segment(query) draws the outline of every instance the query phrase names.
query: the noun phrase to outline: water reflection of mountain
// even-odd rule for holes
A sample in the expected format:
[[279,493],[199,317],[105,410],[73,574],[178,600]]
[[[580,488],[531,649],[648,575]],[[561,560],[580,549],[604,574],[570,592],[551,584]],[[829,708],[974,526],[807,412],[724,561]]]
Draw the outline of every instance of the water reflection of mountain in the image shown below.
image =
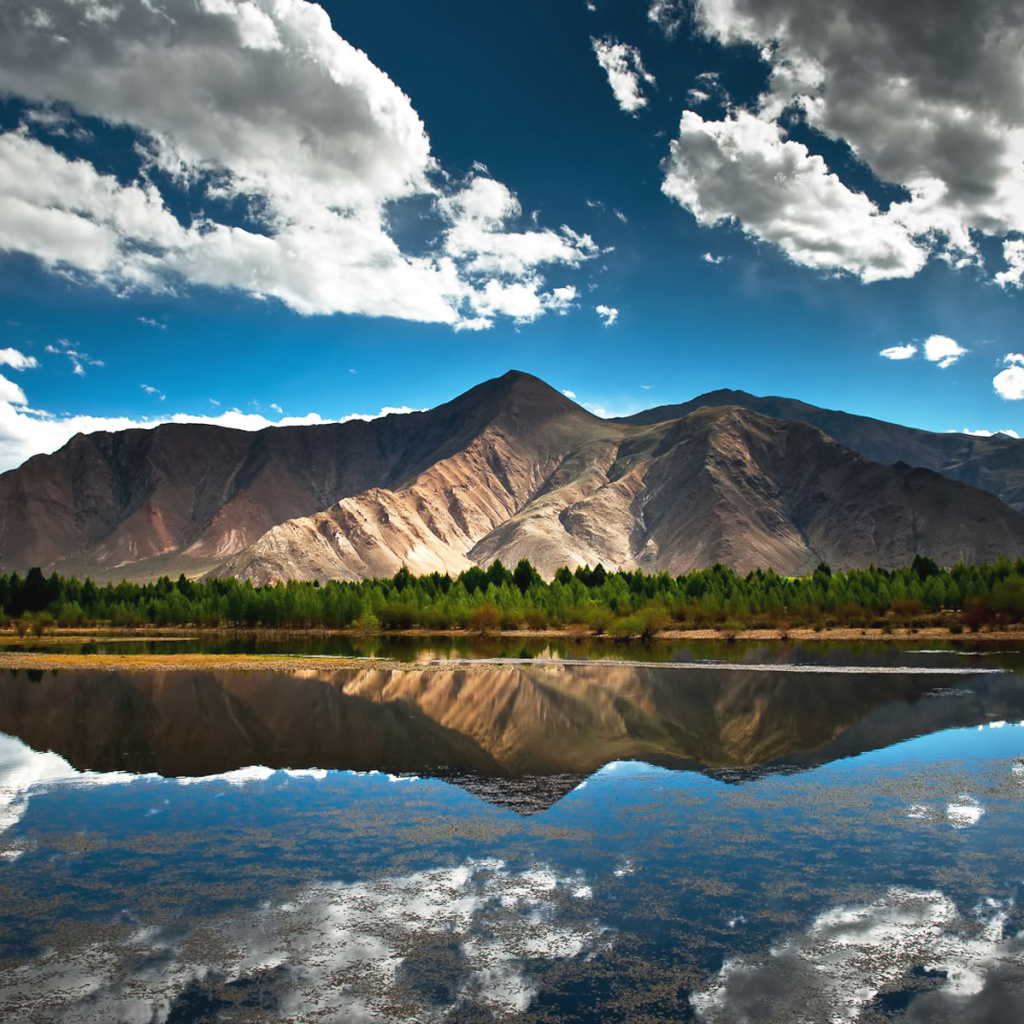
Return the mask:
[[770,771],[806,768],[942,729],[1024,716],[1024,687],[1015,676],[837,675],[594,665],[568,667],[553,665],[463,667],[448,669],[282,674],[220,671],[149,673],[70,671],[42,675],[14,672],[0,683],[0,731],[17,736],[36,750],[54,750],[80,770],[155,772],[168,776],[205,776],[251,765],[413,772],[451,778],[486,799],[528,811],[550,805],[584,777],[611,760],[641,759],[668,767],[691,769],[738,781]]

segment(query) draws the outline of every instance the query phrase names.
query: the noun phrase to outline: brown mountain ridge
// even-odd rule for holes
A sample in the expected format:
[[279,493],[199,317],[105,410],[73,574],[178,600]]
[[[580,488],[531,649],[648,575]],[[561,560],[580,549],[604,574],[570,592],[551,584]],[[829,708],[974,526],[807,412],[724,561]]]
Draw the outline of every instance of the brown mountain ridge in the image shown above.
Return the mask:
[[404,563],[414,572],[461,571],[471,565],[528,558],[547,576],[560,566],[602,562],[607,568],[680,572],[721,561],[742,572],[761,565],[795,575],[823,561],[840,566],[898,565],[923,552],[945,563],[1024,554],[1024,514],[1006,503],[1024,504],[1024,441],[934,434],[793,402],[726,391],[616,421],[597,418],[535,377],[513,370],[429,411],[340,424],[277,428],[252,433],[205,425],[179,425],[77,436],[52,456],[38,456],[0,477],[0,569],[22,571],[32,565],[104,579],[147,578],[166,573],[237,575],[262,583],[278,578],[358,578],[393,574]]

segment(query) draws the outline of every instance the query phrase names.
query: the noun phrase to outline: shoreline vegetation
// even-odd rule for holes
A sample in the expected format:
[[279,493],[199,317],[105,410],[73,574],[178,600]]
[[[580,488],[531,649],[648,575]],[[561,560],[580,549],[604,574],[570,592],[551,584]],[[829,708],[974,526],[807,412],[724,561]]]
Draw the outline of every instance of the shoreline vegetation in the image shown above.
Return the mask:
[[[409,661],[372,653],[345,655],[286,653],[201,653],[192,652],[134,653],[101,652],[79,653],[39,650],[40,637],[18,637],[0,633],[0,643],[9,649],[0,652],[0,670],[53,671],[76,669],[133,671],[228,670],[232,671],[319,672],[372,668],[377,670],[416,672],[452,669],[479,658],[447,657],[439,650],[435,656]],[[912,643],[943,642],[968,649],[983,641],[988,650],[1002,643],[1024,643],[1024,624],[967,636],[943,626],[911,627],[888,631],[876,628],[779,629],[751,629],[738,632],[712,629],[666,630],[647,643],[668,647],[670,643],[688,642],[712,644],[839,642],[860,643]],[[41,641],[45,644],[137,643],[239,636],[284,639],[311,636],[338,636],[372,640],[372,636],[428,641],[480,639],[481,634],[465,630],[434,632],[419,630],[369,634],[349,630],[305,629],[242,630],[231,628],[150,629],[142,632],[95,627],[86,629],[55,629]],[[615,643],[610,638],[548,630],[499,631],[485,635],[496,640],[604,641],[612,651]],[[629,648],[623,648],[623,658],[597,659],[604,664],[657,667],[667,664],[685,668],[685,663],[629,659]],[[555,664],[573,661],[571,647],[566,655],[544,652],[538,659]],[[482,659],[495,667],[521,664],[523,659],[499,656]]]
[[198,581],[164,576],[151,583],[99,584],[30,569],[26,575],[0,574],[0,637],[37,639],[49,635],[73,636],[98,629],[136,634],[155,631],[165,635],[223,630],[438,636],[473,634],[503,634],[620,640],[685,639],[845,639],[983,635],[988,640],[1024,636],[1024,560],[1000,558],[990,564],[942,566],[919,554],[911,565],[895,569],[834,570],[823,563],[803,577],[787,577],[759,568],[744,577],[721,565],[676,576],[667,573],[609,572],[602,566],[559,569],[548,583],[525,558],[510,570],[498,560],[486,569],[474,567],[455,578],[437,573],[416,577],[403,567],[392,577],[351,582],[287,581],[261,587],[233,578]]

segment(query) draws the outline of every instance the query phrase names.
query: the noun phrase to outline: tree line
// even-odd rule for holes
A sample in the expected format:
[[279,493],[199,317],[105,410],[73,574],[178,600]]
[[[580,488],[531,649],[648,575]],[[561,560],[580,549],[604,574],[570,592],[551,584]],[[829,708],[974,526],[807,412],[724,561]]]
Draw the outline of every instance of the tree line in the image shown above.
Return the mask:
[[823,563],[812,573],[795,578],[760,569],[743,576],[720,564],[683,574],[608,571],[601,565],[559,569],[548,583],[525,558],[511,570],[497,560],[488,568],[474,567],[455,577],[437,572],[416,577],[403,567],[392,577],[351,582],[288,581],[261,587],[233,578],[198,581],[164,576],[152,583],[99,583],[30,569],[25,575],[0,573],[0,624],[20,630],[99,625],[134,627],[357,628],[363,630],[572,628],[619,636],[650,636],[667,628],[849,627],[923,625],[930,620],[972,630],[1024,621],[1024,560],[1001,558],[989,564],[941,567],[932,559],[918,555],[911,565],[893,570],[875,568],[834,571]]

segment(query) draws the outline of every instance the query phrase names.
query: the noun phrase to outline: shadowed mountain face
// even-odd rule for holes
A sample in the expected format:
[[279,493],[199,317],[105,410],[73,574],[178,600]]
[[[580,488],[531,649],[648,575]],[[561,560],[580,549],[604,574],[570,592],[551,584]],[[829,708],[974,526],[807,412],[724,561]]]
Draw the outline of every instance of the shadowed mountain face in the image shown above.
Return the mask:
[[[925,433],[790,402],[727,392],[620,421],[602,421],[530,375],[510,371],[433,410],[374,421],[263,430],[255,434],[208,426],[179,425],[77,437],[53,456],[38,456],[0,478],[0,568],[22,570],[34,565],[105,579],[148,578],[164,573],[235,575],[263,583],[282,578],[354,579],[392,574],[404,564],[417,574],[529,558],[546,576],[562,565],[603,563],[607,568],[679,572],[722,562],[742,572],[762,565],[793,575],[824,561],[843,566],[899,565],[924,552],[944,563],[1024,554],[1024,516],[986,491],[947,478],[954,475],[1024,503],[1024,442]],[[741,409],[745,399],[765,410]]]
[[1000,676],[975,678],[955,695],[923,700],[942,691],[935,677],[895,674],[857,676],[596,666],[537,666],[299,674],[60,672],[34,682],[18,672],[0,688],[0,730],[39,750],[54,750],[80,770],[157,772],[165,776],[204,776],[256,765],[278,768],[326,768],[417,773],[451,778],[489,800],[529,811],[547,805],[609,761],[635,759],[733,777],[809,767],[943,729],[1024,716],[1024,695],[1013,681]]
[[698,397],[685,403],[656,407],[616,421],[636,425],[647,425],[683,418],[701,407],[737,406],[780,420],[808,423],[868,459],[885,464],[900,462],[933,470],[950,478],[990,492],[1018,511],[1024,512],[1024,441],[1003,435],[982,437],[953,433],[934,433],[834,410],[823,409],[795,400],[771,396],[758,397],[739,390],[721,389]]

